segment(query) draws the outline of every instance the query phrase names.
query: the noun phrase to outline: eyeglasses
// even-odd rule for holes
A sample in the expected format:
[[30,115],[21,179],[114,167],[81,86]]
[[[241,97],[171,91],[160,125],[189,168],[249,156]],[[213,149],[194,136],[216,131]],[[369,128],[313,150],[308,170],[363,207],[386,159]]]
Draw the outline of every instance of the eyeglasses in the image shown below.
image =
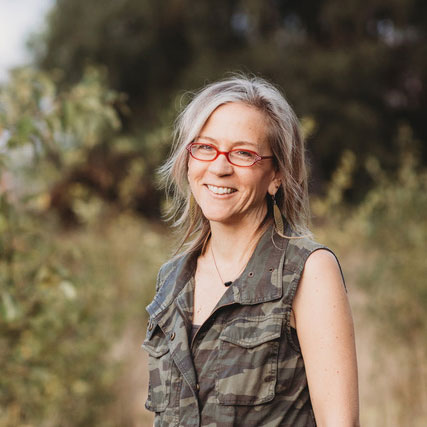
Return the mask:
[[230,164],[241,167],[248,167],[252,166],[260,160],[273,158],[275,156],[261,156],[255,152],[244,149],[234,149],[227,152],[220,151],[213,145],[204,143],[192,142],[186,147],[190,155],[195,159],[201,161],[210,162],[216,160],[220,154],[224,155]]

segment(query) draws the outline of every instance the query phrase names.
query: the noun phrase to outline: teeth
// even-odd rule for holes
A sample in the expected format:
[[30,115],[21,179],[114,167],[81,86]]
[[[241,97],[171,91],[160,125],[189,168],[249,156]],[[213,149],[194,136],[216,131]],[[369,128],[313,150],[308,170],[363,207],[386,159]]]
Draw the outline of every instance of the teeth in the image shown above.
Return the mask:
[[235,192],[236,190],[231,188],[223,187],[219,187],[211,185],[207,185],[210,191],[214,192],[216,194],[229,194]]

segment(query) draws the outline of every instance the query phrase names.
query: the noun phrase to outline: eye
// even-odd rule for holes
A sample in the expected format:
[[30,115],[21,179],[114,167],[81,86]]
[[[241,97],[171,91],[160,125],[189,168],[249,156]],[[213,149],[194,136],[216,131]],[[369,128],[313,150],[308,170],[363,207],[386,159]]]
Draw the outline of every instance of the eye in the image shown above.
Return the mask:
[[214,147],[208,144],[196,143],[194,144],[193,145],[193,150],[208,152],[209,151],[213,151],[214,149]]
[[252,159],[256,156],[252,152],[244,150],[233,150],[232,152],[233,156],[235,156],[244,159]]

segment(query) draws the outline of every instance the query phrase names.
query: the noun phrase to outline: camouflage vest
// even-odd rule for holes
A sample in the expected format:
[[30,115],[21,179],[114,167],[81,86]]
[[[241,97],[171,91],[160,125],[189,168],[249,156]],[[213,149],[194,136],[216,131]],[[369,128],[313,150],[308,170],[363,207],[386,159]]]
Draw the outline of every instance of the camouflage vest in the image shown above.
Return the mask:
[[316,425],[309,394],[304,364],[295,330],[289,325],[292,304],[306,259],[313,251],[324,247],[306,238],[286,239],[274,234],[271,226],[259,241],[253,255],[241,276],[228,288],[208,319],[189,343],[193,306],[194,274],[197,256],[188,254],[163,265],[158,275],[157,292],[152,303],[146,308],[150,316],[146,338],[142,346],[149,354],[149,389],[146,409],[155,412],[155,426],[245,426],[281,426],[304,427]]

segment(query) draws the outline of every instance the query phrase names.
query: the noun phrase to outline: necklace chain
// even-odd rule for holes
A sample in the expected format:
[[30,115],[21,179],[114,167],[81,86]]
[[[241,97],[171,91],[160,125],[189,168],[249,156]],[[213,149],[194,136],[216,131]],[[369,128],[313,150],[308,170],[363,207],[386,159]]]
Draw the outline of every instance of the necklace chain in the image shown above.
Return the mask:
[[[233,282],[234,281],[229,281],[225,282],[222,277],[218,267],[216,261],[213,250],[213,245],[211,241],[210,247],[212,256],[214,263],[215,268],[217,272],[222,284],[227,287],[231,285]],[[237,276],[238,278],[244,269],[247,263],[244,263],[242,267]]]

